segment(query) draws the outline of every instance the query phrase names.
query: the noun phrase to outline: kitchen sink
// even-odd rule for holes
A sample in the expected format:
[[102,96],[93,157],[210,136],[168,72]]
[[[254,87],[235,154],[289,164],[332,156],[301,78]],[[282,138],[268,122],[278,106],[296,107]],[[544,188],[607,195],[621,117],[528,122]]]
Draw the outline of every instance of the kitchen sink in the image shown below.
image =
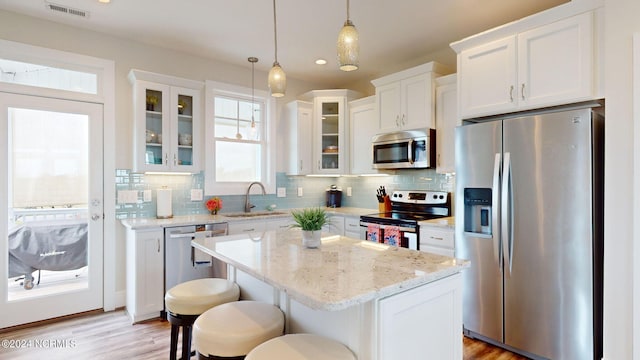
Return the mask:
[[245,218],[262,217],[267,216],[284,215],[288,215],[288,213],[287,212],[277,211],[264,211],[262,212],[237,213],[221,214],[227,217],[236,218]]

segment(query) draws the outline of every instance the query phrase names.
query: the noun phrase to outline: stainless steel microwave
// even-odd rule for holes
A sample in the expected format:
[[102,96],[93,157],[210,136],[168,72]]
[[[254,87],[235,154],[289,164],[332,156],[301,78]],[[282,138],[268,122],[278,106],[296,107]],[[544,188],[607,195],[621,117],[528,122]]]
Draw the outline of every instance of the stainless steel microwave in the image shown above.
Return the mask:
[[372,137],[373,158],[373,167],[376,169],[393,169],[416,168],[429,168],[435,166],[435,129],[427,129],[425,130],[415,130],[403,131],[381,134]]

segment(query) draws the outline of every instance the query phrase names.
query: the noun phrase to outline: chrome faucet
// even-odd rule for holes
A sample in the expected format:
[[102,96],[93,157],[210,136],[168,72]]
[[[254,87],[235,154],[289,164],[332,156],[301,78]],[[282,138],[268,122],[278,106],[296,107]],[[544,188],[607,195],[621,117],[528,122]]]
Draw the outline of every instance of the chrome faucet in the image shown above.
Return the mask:
[[249,197],[250,191],[252,186],[257,184],[261,187],[262,191],[262,195],[266,195],[266,191],[263,185],[259,182],[252,182],[249,186],[246,193],[245,200],[245,204],[244,211],[246,212],[250,212],[252,208],[256,206],[252,204],[249,201]]

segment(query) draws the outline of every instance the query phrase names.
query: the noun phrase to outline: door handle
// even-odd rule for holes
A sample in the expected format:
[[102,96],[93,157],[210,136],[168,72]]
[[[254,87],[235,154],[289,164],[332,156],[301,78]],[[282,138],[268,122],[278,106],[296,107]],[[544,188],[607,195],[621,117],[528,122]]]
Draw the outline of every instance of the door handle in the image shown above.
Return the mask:
[[493,248],[494,258],[499,268],[502,272],[502,259],[501,252],[500,239],[497,234],[498,234],[499,202],[500,169],[501,156],[500,153],[496,153],[494,161],[494,169],[492,191],[492,228],[491,232],[493,243]]
[[511,192],[509,187],[510,185],[511,168],[510,159],[510,153],[505,153],[504,158],[502,175],[501,202],[501,232],[503,256],[505,263],[505,272],[508,268],[510,274],[512,269],[513,239],[511,224],[512,211],[510,207],[510,200]]
[[412,139],[411,138],[408,142],[408,160],[410,164],[412,164],[414,163],[413,154],[413,148],[414,140]]
[[95,221],[99,220],[100,219],[100,215],[98,214],[93,214],[91,217],[92,220]]

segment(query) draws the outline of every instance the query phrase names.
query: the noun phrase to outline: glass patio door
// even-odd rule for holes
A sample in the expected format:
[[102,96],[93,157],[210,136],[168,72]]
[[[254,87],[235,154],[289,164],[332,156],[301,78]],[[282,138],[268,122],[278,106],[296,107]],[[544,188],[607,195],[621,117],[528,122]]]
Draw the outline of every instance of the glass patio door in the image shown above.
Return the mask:
[[0,306],[3,310],[0,319],[1,328],[102,308],[103,294],[103,117],[103,108],[100,104],[5,93],[0,93],[0,182],[0,217]]

